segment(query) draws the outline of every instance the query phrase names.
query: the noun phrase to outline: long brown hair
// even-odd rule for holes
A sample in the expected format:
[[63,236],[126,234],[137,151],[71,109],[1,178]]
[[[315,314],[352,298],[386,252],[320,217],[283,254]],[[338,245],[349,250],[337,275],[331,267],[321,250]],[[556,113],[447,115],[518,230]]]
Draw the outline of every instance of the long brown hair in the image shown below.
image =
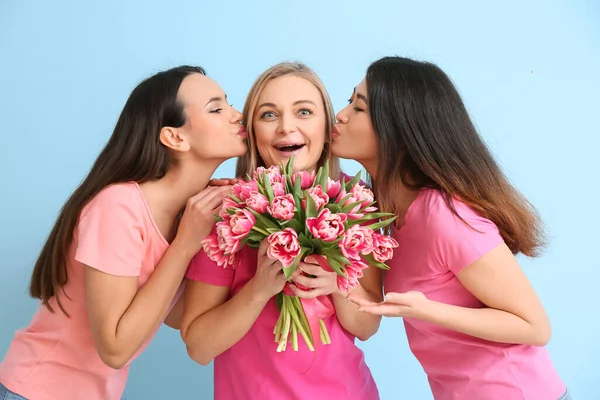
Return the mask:
[[191,74],[197,73],[205,75],[204,68],[192,66],[180,66],[156,74],[142,81],[131,93],[122,111],[110,138],[86,177],[64,204],[35,264],[30,283],[29,292],[32,297],[40,299],[49,310],[54,312],[48,301],[54,297],[63,313],[67,314],[57,293],[68,282],[67,260],[74,233],[82,209],[103,189],[112,184],[133,181],[141,183],[162,178],[170,167],[176,161],[166,147],[159,140],[160,130],[164,127],[182,127],[186,121],[183,104],[178,99],[179,88],[184,78]]
[[324,150],[317,164],[317,168],[323,166],[329,159],[330,176],[335,179],[339,179],[340,171],[339,158],[331,156],[331,146],[335,116],[331,100],[324,85],[316,73],[305,64],[297,62],[285,62],[274,65],[261,74],[254,83],[249,92],[243,110],[243,117],[244,123],[247,133],[247,142],[249,150],[246,154],[238,158],[236,166],[236,177],[245,178],[247,174],[251,175],[254,170],[259,167],[267,167],[258,152],[253,125],[255,115],[258,104],[259,98],[267,83],[276,78],[289,75],[300,77],[310,82],[319,90],[324,106],[326,118],[326,130]]
[[398,195],[401,185],[414,189],[430,187],[441,191],[448,206],[457,214],[451,199],[456,198],[462,200],[483,216],[496,224],[503,239],[513,254],[522,253],[531,257],[538,256],[545,241],[543,224],[534,207],[511,185],[475,128],[459,94],[449,77],[435,64],[398,57],[384,57],[369,66],[366,77],[370,115],[377,135],[379,158],[375,189],[380,207],[385,211],[398,213]]

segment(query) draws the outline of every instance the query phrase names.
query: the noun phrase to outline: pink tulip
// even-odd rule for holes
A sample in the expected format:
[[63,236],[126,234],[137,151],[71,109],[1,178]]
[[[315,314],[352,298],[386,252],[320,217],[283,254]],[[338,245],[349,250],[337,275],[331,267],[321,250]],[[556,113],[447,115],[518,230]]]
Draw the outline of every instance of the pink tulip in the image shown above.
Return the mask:
[[295,204],[293,196],[290,194],[279,196],[275,197],[271,206],[267,207],[268,212],[275,218],[283,221],[290,220],[294,217]]
[[219,247],[223,252],[226,255],[236,252],[239,248],[241,244],[240,240],[235,240],[229,221],[222,221],[215,224],[219,243]]
[[269,202],[267,198],[263,194],[259,193],[253,193],[246,201],[246,205],[258,213],[263,215],[267,210],[268,205],[269,207]]
[[358,225],[353,225],[345,232],[342,240],[339,244],[342,254],[347,258],[353,260],[361,260],[360,254],[370,254],[373,250],[373,230],[369,228]]
[[256,218],[251,212],[246,209],[236,210],[236,213],[231,216],[230,223],[231,231],[233,240],[241,241],[243,239],[249,234],[256,222]]
[[258,192],[258,187],[256,181],[253,180],[248,182],[242,181],[239,182],[233,186],[233,194],[243,202],[250,198],[252,194]]
[[341,184],[339,181],[335,181],[328,177],[327,180],[326,191],[329,198],[333,198],[338,195],[341,189]]
[[278,183],[282,183],[283,181],[280,170],[278,166],[272,166],[268,168],[258,167],[252,176],[256,180],[261,179],[265,172],[269,178],[270,184]]
[[373,233],[373,258],[378,261],[384,263],[393,257],[393,249],[398,247],[397,241],[392,238],[378,233]]
[[[318,186],[308,189],[308,193],[312,198],[316,206],[316,210],[322,209],[320,208],[329,202],[329,198],[327,194],[323,190],[323,189],[320,185],[316,185]],[[303,208],[306,209],[306,198],[302,202]]]
[[306,225],[314,237],[323,241],[328,242],[334,241],[344,233],[344,223],[347,219],[346,214],[332,214],[329,209],[325,208],[319,213],[318,217],[306,218]]
[[271,185],[273,190],[274,196],[282,196],[286,194],[285,186],[284,183],[280,182],[273,182]]
[[291,228],[284,228],[286,229],[271,234],[268,238],[269,246],[267,250],[267,256],[274,260],[279,260],[285,268],[293,264],[294,260],[301,253],[301,247],[298,240],[298,236],[295,230]]
[[347,293],[354,288],[359,285],[359,279],[363,277],[363,270],[369,267],[368,265],[362,261],[353,260],[350,265],[347,265],[345,271],[346,277],[342,277],[338,275],[337,280],[338,288],[342,291]]
[[219,215],[221,218],[229,220],[230,216],[227,211],[235,208],[239,208],[241,206],[229,197],[225,197],[221,208],[219,212]]
[[301,185],[301,189],[304,190],[312,186],[316,175],[315,170],[311,173],[310,173],[306,171],[300,171],[293,174],[291,180],[292,178],[292,183],[295,184],[297,179],[300,179]]

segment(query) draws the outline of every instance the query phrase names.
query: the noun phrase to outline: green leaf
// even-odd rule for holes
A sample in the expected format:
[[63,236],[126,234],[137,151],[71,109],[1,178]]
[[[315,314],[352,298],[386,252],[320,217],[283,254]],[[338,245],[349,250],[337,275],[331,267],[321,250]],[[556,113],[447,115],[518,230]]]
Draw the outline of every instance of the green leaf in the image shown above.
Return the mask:
[[255,217],[257,221],[258,222],[268,229],[271,228],[279,228],[279,225],[275,222],[270,219],[270,218],[263,215],[250,208],[247,208]]
[[326,206],[332,213],[337,214],[342,212],[342,208],[337,204],[333,203],[334,204],[329,203],[331,204],[327,204]]
[[230,198],[234,200],[235,202],[239,204],[240,203],[244,203],[244,202],[233,194],[229,194]]
[[292,155],[288,161],[285,170],[285,175],[286,175],[290,176],[293,172],[294,154],[292,154]]
[[315,249],[313,249],[311,240],[303,233],[300,233],[298,237],[299,241],[299,242],[303,248],[309,248],[311,251]]
[[347,183],[346,184],[346,190],[349,191],[351,190],[354,185],[360,182],[361,178],[361,172],[359,171],[352,179],[352,180]]
[[248,241],[257,241],[259,242],[263,240],[266,236],[263,234],[259,232],[252,230],[249,234],[247,238],[248,238]]
[[316,186],[320,185],[321,180],[321,176],[323,173],[323,167],[322,167],[317,170],[317,175],[315,176],[315,180],[313,183],[312,187],[316,187]]
[[394,220],[398,217],[397,216],[393,216],[395,217],[391,218],[377,222],[367,226],[369,228],[375,231],[387,226]]
[[331,268],[339,275],[343,277],[347,276],[344,273],[344,269],[340,262],[338,261],[333,257],[327,257],[327,261]]
[[346,194],[345,196],[338,201],[337,200],[336,204],[340,205],[340,206],[348,201],[352,195],[353,194]]
[[278,308],[279,311],[281,311],[283,303],[283,292],[281,292],[276,295],[276,304]]
[[322,188],[325,192],[326,191],[327,183],[327,179],[329,175],[329,172],[328,161],[326,161],[325,166],[321,168],[321,175],[319,178],[318,183]]
[[266,172],[264,172],[262,176],[262,179],[266,194],[266,196],[268,199],[270,204],[272,204],[274,197],[273,189],[268,176]]
[[290,227],[294,229],[297,233],[299,233],[303,231],[303,226],[296,218],[289,220],[282,223],[282,226],[285,227]]
[[222,219],[218,214],[213,214],[213,218],[214,218],[216,222],[221,222],[223,221],[223,217]]
[[366,255],[363,255],[365,262],[371,266],[377,267],[377,268],[385,270],[389,270],[391,268],[385,264],[374,259],[374,258],[371,253]]
[[355,207],[361,204],[362,202],[358,201],[360,202],[356,202],[350,203],[349,204],[342,207],[342,212],[346,213],[350,211]]
[[317,217],[317,210],[316,205],[313,198],[307,192],[306,199],[306,218],[310,218]]
[[295,271],[300,261],[308,251],[308,249],[304,248],[303,248],[298,256],[295,258],[293,263],[288,267],[284,267],[283,270],[285,276],[288,281],[292,275]]
[[321,240],[314,238],[312,239],[311,240],[312,248],[313,248],[315,253],[320,253],[323,246],[323,242]]

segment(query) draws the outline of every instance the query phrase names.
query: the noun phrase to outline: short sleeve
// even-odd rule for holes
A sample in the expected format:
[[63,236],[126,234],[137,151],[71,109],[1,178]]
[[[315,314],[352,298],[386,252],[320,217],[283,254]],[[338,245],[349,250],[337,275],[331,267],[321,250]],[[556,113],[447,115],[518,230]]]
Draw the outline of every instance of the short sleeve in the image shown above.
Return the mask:
[[186,277],[191,280],[197,281],[216,286],[232,287],[234,276],[234,269],[230,266],[225,267],[220,266],[215,262],[210,259],[204,250],[202,250],[193,257],[186,273]]
[[134,197],[128,187],[109,187],[95,197],[82,211],[76,232],[77,245],[75,259],[84,264],[111,275],[132,277],[139,276],[145,254],[144,237],[144,226],[142,205],[139,198]]
[[[490,220],[481,216],[467,205],[455,200],[455,207],[462,220],[445,205],[435,213],[430,215],[429,225],[433,227],[431,233],[434,238],[434,251],[439,261],[452,272],[457,275],[468,266],[501,244],[503,240],[495,224]],[[437,221],[432,221],[433,217]]]

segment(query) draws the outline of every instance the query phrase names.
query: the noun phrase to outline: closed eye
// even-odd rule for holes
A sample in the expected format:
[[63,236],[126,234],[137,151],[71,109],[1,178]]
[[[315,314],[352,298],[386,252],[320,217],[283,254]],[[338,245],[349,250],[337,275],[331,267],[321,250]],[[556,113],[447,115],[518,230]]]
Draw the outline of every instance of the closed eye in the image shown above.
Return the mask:
[[224,109],[221,107],[208,111],[211,113],[219,113]]

